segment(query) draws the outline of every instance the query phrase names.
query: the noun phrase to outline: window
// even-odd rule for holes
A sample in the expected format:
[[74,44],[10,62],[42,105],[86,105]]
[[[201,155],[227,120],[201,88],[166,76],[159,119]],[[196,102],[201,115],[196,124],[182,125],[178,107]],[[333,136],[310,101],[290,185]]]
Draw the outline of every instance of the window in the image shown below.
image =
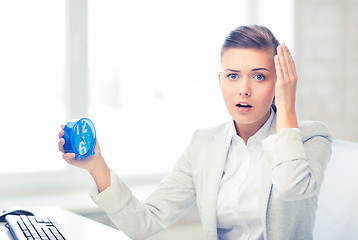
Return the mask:
[[57,142],[56,133],[59,129],[60,123],[65,121],[64,81],[65,77],[64,71],[65,55],[65,1],[33,0],[35,1],[15,0],[13,1],[1,1],[0,6],[1,37],[0,42],[0,63],[1,67],[0,74],[1,83],[0,92],[0,101],[1,115],[0,119],[1,133],[0,144],[2,152],[0,174],[19,172],[28,172],[61,169],[66,165],[63,161],[58,160]]

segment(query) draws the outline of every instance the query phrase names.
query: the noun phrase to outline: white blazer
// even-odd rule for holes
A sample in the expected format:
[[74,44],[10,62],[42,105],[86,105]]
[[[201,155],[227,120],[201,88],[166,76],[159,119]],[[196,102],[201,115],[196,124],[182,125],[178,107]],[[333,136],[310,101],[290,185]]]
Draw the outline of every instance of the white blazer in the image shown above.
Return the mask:
[[[218,240],[217,232],[216,211],[218,193],[227,156],[227,145],[229,122],[213,128],[200,129],[195,132],[190,143],[178,160],[170,174],[165,177],[157,189],[141,204],[112,170],[111,173],[111,186],[101,193],[95,188],[91,192],[92,199],[105,210],[117,227],[133,239],[145,239],[167,227],[173,223],[179,218],[196,202],[202,223],[205,239],[210,240]],[[260,194],[261,216],[265,240],[312,239],[318,193],[324,177],[324,172],[331,153],[331,137],[327,128],[321,122],[299,122],[299,129],[282,129],[276,135],[276,117],[270,129],[270,136],[262,142],[267,161],[263,163],[262,169]]]

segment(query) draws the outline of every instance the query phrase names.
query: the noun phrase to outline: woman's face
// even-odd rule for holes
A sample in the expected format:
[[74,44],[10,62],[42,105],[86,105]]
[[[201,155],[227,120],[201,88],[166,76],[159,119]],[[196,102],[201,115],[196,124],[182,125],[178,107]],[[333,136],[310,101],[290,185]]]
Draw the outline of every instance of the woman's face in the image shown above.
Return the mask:
[[219,80],[226,107],[230,114],[236,122],[236,126],[240,129],[240,127],[248,127],[257,131],[266,121],[270,114],[270,107],[275,93],[276,73],[274,62],[274,50],[264,50],[249,48],[230,48],[225,50],[222,56],[222,70],[219,74]]

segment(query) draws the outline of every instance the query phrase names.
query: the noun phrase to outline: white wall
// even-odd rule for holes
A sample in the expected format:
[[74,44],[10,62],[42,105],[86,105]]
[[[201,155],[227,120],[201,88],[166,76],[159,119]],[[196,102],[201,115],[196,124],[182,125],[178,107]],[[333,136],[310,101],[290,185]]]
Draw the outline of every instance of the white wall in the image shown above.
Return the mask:
[[358,142],[358,25],[358,0],[295,0],[295,42],[296,46],[295,51],[296,59],[299,75],[298,99],[297,104],[299,118],[307,120],[320,120],[327,124],[334,138],[354,141]]

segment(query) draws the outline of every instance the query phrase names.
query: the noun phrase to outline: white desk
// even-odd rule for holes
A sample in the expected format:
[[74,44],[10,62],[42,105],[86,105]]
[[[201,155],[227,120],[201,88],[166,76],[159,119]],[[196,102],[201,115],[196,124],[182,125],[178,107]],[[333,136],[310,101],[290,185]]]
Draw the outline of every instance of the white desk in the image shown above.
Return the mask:
[[[47,208],[25,209],[31,211],[37,216],[43,217],[52,218],[56,219],[72,240],[93,239],[112,239],[125,240],[129,240],[131,239],[121,232],[105,225],[92,220],[70,212],[60,208],[55,208],[45,207]],[[4,223],[0,223],[0,240],[11,240],[13,239],[8,229],[6,228]]]

